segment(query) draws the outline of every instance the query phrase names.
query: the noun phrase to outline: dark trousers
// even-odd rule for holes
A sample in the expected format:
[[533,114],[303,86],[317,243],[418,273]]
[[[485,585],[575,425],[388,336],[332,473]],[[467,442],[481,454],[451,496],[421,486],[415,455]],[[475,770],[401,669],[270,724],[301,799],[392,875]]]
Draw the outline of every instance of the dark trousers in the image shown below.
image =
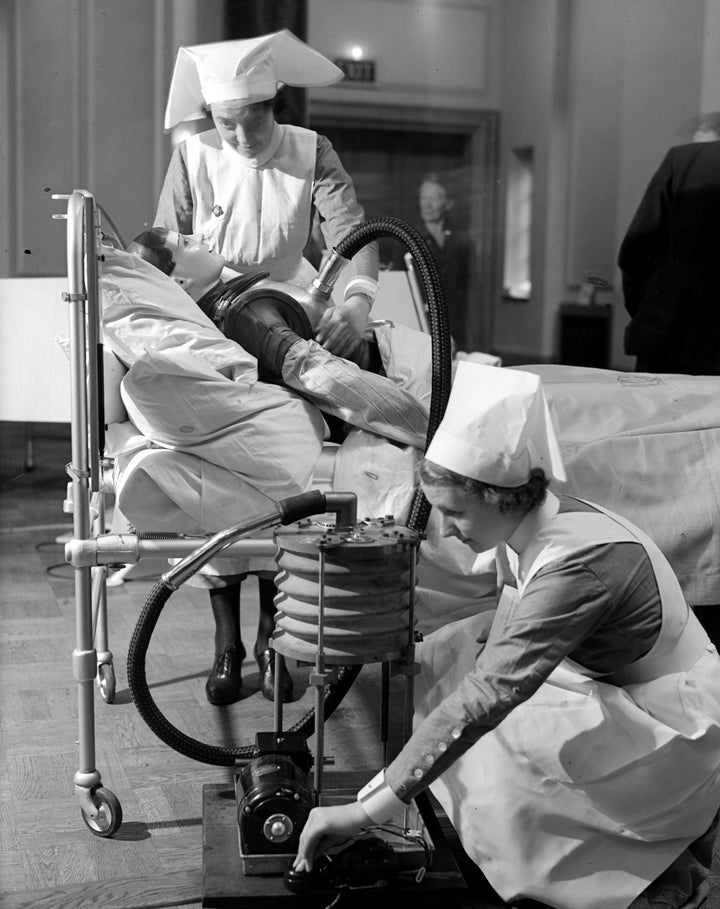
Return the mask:
[[720,652],[720,605],[704,605],[694,607],[693,611],[715,646]]

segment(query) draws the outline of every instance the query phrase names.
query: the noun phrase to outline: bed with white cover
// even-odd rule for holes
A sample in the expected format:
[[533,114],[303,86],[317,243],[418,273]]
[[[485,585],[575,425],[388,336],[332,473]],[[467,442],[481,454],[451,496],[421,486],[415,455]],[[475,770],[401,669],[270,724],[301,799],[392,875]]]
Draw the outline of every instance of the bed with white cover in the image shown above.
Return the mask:
[[[120,250],[107,249],[100,276],[104,344],[128,370],[121,382],[122,404],[107,432],[108,453],[115,459],[117,508],[140,531],[211,533],[268,511],[268,502],[305,490],[315,474],[327,488],[357,492],[359,517],[393,514],[400,523],[406,518],[421,453],[355,428],[331,457],[323,443],[325,425],[319,413],[288,390],[257,383],[256,362],[234,342],[226,339],[177,284],[143,261]],[[541,376],[557,422],[568,478],[563,490],[615,510],[649,532],[668,557],[692,606],[720,603],[720,378],[637,374],[559,365],[520,366]],[[456,541],[440,539],[431,513],[419,566],[419,621],[423,631],[476,610],[494,587],[492,573],[470,576],[474,556]],[[384,325],[375,331],[387,375],[427,402],[430,395],[430,345],[428,336],[400,326]]]

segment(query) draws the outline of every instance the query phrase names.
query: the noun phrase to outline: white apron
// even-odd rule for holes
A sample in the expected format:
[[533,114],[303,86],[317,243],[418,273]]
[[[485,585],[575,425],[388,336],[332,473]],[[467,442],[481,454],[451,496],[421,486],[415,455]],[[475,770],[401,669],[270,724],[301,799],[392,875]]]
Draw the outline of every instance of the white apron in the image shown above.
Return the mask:
[[188,173],[194,205],[194,229],[211,248],[224,256],[229,267],[241,273],[269,271],[271,280],[288,281],[299,276],[310,281],[316,272],[301,255],[309,237],[317,142],[317,134],[309,130],[287,125],[276,124],[270,145],[259,159],[245,159],[224,142],[213,144],[203,140],[203,133],[189,137],[186,143]]
[[[624,688],[594,679],[588,670],[565,659],[536,693],[467,751],[431,787],[459,834],[464,847],[503,899],[532,898],[562,909],[624,909],[709,826],[720,804],[720,658],[685,602],[680,587],[657,547],[635,528],[607,512],[614,524],[601,514],[576,513],[557,515],[520,555],[520,569],[528,571],[517,591],[506,588],[503,595],[520,596],[531,577],[546,563],[590,546],[608,542],[639,541],[649,554],[662,596],[663,618],[659,639],[647,656],[628,667]],[[473,666],[479,646],[475,640],[488,619],[480,615],[437,631],[417,647],[422,671],[416,682],[416,725],[453,689]]]

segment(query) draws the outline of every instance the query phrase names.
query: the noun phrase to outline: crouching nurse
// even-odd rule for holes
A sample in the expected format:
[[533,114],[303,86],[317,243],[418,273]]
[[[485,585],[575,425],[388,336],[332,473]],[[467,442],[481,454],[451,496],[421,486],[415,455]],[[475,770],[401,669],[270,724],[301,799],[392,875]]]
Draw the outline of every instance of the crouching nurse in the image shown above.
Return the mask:
[[549,481],[565,477],[540,379],[525,372],[460,362],[445,417],[432,440],[421,468],[421,484],[430,503],[441,515],[445,534],[459,539],[478,554],[478,570],[492,549],[498,573],[498,604],[482,634],[482,616],[442,628],[419,645],[422,674],[417,693],[414,732],[397,757],[360,791],[354,804],[314,809],[302,834],[295,868],[304,869],[337,838],[355,835],[360,828],[386,821],[429,786],[455,825],[465,849],[505,901],[532,899],[559,909],[691,909],[705,901],[720,794],[720,659],[684,600],[678,581],[660,551],[639,528],[598,506],[548,490]]

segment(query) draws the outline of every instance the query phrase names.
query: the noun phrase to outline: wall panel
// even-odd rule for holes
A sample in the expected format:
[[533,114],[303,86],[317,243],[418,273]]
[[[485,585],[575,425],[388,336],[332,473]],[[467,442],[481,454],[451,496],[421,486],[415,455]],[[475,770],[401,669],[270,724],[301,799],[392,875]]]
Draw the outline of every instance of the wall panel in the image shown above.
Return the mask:
[[0,211],[2,215],[0,219],[0,278],[10,274],[11,238],[14,234],[15,215],[14,210],[14,195],[11,188],[12,184],[11,169],[13,133],[11,128],[12,124],[11,112],[15,106],[12,100],[14,88],[11,77],[12,69],[10,65],[13,30],[13,11],[9,3],[0,2],[0,123],[5,124],[6,128],[0,130]]
[[80,18],[71,3],[46,0],[24,0],[14,3],[12,52],[8,62],[13,68],[13,91],[10,132],[13,137],[10,164],[15,221],[11,241],[10,267],[15,275],[50,275],[60,273],[64,252],[64,231],[50,216],[58,207],[50,198],[50,192],[68,192],[82,175],[81,144],[76,127],[79,114],[78,106]]
[[[170,143],[162,128],[163,109],[176,49],[176,20],[182,30],[188,11],[197,16],[196,5],[159,0],[6,0],[2,15],[11,32],[10,51],[3,59],[7,91],[8,152],[1,162],[13,227],[8,233],[3,273],[7,276],[61,275],[65,270],[65,239],[62,225],[50,217],[64,210],[63,202],[51,200],[51,193],[67,193],[78,187],[91,191],[127,239],[152,220],[162,175],[169,159]],[[218,25],[220,4],[210,3],[206,19]],[[211,40],[221,36],[216,26],[209,37],[200,40]]]
[[154,4],[141,0],[122,0],[122,15],[118,15],[118,0],[94,2],[88,45],[88,71],[94,75],[88,82],[87,121],[80,126],[88,147],[87,182],[100,204],[105,207],[127,240],[138,233],[142,226],[152,219],[156,202],[153,190],[152,148],[161,137],[153,92],[154,60]]
[[496,106],[498,89],[496,53],[499,11],[498,0],[363,0],[308,0],[308,42],[332,59],[349,57],[353,45],[363,46],[366,58],[376,61],[376,80],[374,84],[346,83],[312,91],[313,98],[324,101],[341,97],[347,103],[377,103],[379,95],[385,104],[423,105],[478,109]]

